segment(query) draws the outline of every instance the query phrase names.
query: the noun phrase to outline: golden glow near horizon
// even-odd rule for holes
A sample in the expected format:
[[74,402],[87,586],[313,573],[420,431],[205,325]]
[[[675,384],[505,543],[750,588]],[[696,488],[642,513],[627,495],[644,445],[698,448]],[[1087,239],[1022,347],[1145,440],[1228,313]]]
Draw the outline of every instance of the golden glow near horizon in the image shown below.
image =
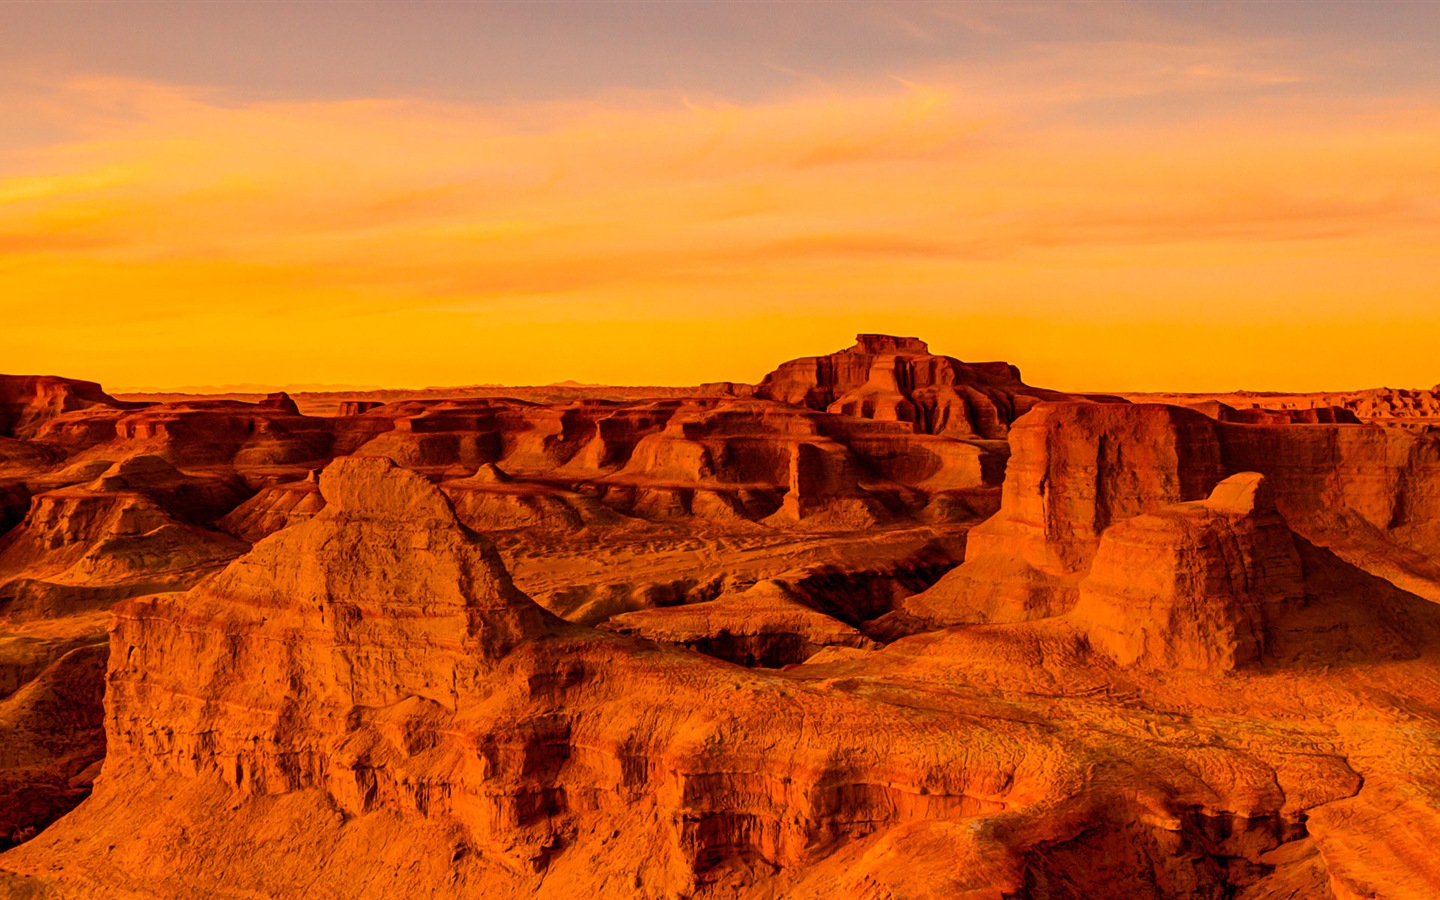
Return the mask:
[[211,88],[97,74],[14,78],[0,100],[23,127],[0,152],[0,370],[89,377],[115,389],[202,383],[533,384],[567,379],[618,384],[692,384],[704,380],[754,380],[784,358],[840,349],[858,330],[916,334],[951,356],[1015,362],[1031,383],[1071,390],[1339,389],[1440,382],[1440,101],[1420,91],[1372,99],[1286,92],[1324,73],[1247,59],[1243,47],[1207,46],[1181,53],[1144,44],[1103,44],[976,70],[948,65],[795,87],[758,98],[723,100],[670,90],[603,90],[584,97],[507,103],[409,98],[236,99]]

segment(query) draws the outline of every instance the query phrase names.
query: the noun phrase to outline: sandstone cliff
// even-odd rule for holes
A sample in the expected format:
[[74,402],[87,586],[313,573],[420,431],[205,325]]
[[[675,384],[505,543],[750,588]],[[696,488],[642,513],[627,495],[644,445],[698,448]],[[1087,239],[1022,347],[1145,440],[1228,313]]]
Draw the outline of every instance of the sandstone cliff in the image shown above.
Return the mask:
[[[739,385],[681,394],[533,402],[491,397],[397,402],[321,420],[278,398],[264,405],[198,400],[133,409],[92,398],[48,406],[0,444],[0,594],[0,840],[21,842],[0,857],[0,896],[687,897],[1409,897],[1434,893],[1440,872],[1424,852],[1440,835],[1440,675],[1440,441],[1423,431],[1346,423],[1342,414],[1232,413],[1054,398],[988,366],[954,369],[913,340],[874,337],[842,359],[781,369],[804,396],[752,396]],[[989,398],[1007,441],[985,440],[965,407],[969,432],[928,433],[949,400],[914,388],[954,377]]]
[[[1235,883],[1226,866],[1274,871],[1264,854],[1305,837],[1305,810],[1352,796],[1359,781],[1342,759],[1288,755],[1283,737],[1208,756],[1137,733],[1094,741],[1082,644],[1064,633],[999,635],[966,651],[925,635],[883,651],[835,647],[790,674],[750,672],[706,656],[562,625],[513,588],[493,549],[459,523],[439,489],[383,459],[350,458],[334,462],[320,478],[325,510],[262,541],[218,576],[187,592],[127,601],[117,610],[106,699],[107,760],[93,797],[67,818],[4,857],[4,865],[76,894],[114,891],[178,897],[223,890],[287,896],[435,893],[470,896],[910,896],[919,884],[944,896],[1000,896],[1037,883],[1074,885],[1091,897],[1102,886],[1132,896],[1222,896]],[[1043,648],[1072,685],[1059,695],[1074,721],[1008,707],[981,684],[1002,656]],[[139,804],[154,814],[138,825],[128,813]]]
[[853,347],[825,356],[804,358],[787,362],[765,377],[755,392],[757,396],[847,416],[908,423],[921,433],[967,438],[1004,439],[1012,422],[1042,400],[1072,399],[1065,394],[1024,385],[1017,368],[1002,362],[970,363],[931,354],[926,343],[918,339],[861,333]]

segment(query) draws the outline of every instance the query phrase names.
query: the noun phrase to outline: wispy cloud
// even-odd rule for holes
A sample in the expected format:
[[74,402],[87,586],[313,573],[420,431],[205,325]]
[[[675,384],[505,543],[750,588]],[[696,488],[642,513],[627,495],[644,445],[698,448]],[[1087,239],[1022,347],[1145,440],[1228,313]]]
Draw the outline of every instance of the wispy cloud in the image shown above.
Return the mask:
[[[607,357],[621,330],[714,318],[818,323],[887,318],[895,307],[962,334],[990,302],[1024,316],[1148,317],[1169,330],[1180,313],[1209,325],[1278,307],[1345,327],[1337,289],[1354,291],[1356,308],[1415,318],[1435,289],[1440,236],[1440,101],[1420,94],[1385,108],[1233,100],[1233,91],[1308,86],[1310,75],[1267,51],[1207,44],[1158,55],[1150,44],[1054,45],[1021,69],[937,67],[865,83],[831,84],[760,103],[701,102],[664,92],[618,94],[603,100],[497,105],[401,99],[271,103],[223,102],[207,90],[105,77],[29,88],[28,118],[66,136],[13,148],[0,162],[0,279],[6,355],[34,367],[83,360],[117,366],[134,382],[255,379],[257,360],[285,360],[297,333],[334,326],[329,338],[305,342],[305,363],[273,377],[438,382],[470,363],[453,316],[481,314],[517,334],[528,321],[589,326],[598,346],[573,374],[618,381],[695,380],[714,375],[714,360],[681,349],[645,356]],[[1169,98],[1169,114],[1156,119],[1094,112],[1132,97]],[[492,352],[478,381],[527,378],[518,359]],[[1069,386],[1085,386],[1084,352],[1055,364]],[[188,332],[203,337],[164,356],[134,351]],[[363,349],[402,338],[416,343],[390,354]]]

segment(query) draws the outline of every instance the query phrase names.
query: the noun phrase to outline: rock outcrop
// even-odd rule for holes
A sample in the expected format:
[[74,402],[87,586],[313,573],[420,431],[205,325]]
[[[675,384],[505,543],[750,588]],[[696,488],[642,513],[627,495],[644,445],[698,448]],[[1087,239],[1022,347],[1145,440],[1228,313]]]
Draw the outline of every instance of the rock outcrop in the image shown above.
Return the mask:
[[[557,894],[821,897],[878,890],[887,897],[935,887],[951,896],[1017,894],[1034,878],[1139,896],[1223,895],[1270,850],[1303,837],[1305,811],[1355,794],[1358,779],[1345,764],[1256,745],[1257,765],[1240,754],[1196,755],[1191,739],[1172,746],[1121,733],[1094,747],[1082,736],[1096,733],[1083,699],[1065,716],[1035,720],[1039,706],[996,697],[967,674],[966,664],[995,677],[1009,670],[1000,660],[1048,645],[1057,665],[1087,680],[1077,642],[1036,632],[962,650],[926,636],[883,650],[833,646],[783,673],[748,670],[695,653],[563,625],[514,589],[492,548],[458,523],[443,493],[419,476],[376,457],[332,462],[320,479],[324,510],[263,540],[219,575],[187,592],[129,600],[117,608],[106,701],[107,759],[93,796],[59,823],[2,858],[5,866],[76,894],[121,890],[168,898],[216,891],[293,894],[301,869],[305,891],[330,895],[384,891],[496,898]],[[130,810],[153,812],[138,824]]]
[[907,423],[918,432],[964,438],[1004,440],[1013,421],[1043,400],[1074,399],[1060,392],[1034,388],[1022,383],[1018,368],[1004,362],[970,363],[931,354],[925,342],[915,338],[860,334],[854,347],[825,356],[788,361],[764,378],[754,395],[840,415]]
[[928,591],[905,602],[906,613],[930,624],[1021,621],[1060,614],[1073,604],[1105,531],[1111,524],[1179,502],[1202,499],[1222,477],[1221,449],[1210,419],[1198,413],[1172,406],[1059,403],[1042,405],[1016,423],[1010,434],[1011,454],[998,513],[970,531],[964,563]]
[[918,340],[871,336],[843,354],[788,365],[754,392],[733,384],[655,393],[556,386],[557,395],[405,399],[325,418],[297,414],[306,404],[197,399],[126,409],[73,386],[18,405],[0,446],[0,724],[0,844],[0,897],[356,896],[741,898],[1066,896],[1092,898],[1429,896],[1440,883],[1422,850],[1440,836],[1440,565],[1440,439],[1422,430],[1347,423],[1342,412],[1192,410],[1068,397],[1025,387],[1011,367],[936,358]]
[[298,406],[288,393],[282,391],[269,394],[257,404],[262,407],[276,410],[293,415],[301,415]]
[[17,691],[0,700],[0,796],[0,849],[25,841],[87,797],[105,754],[102,701],[108,645],[101,639],[65,652]]
[[1091,569],[1081,585],[1073,617],[1095,646],[1123,664],[1222,671],[1262,660],[1273,625],[1305,602],[1302,565],[1289,528],[1276,510],[1271,490],[1263,475],[1244,472],[1221,481],[1206,500],[1179,504],[1124,520],[1104,532]]
[[283,528],[309,520],[325,506],[318,484],[318,473],[312,471],[305,479],[267,486],[225,515],[217,524],[219,528],[252,544]]
[[1208,394],[1163,393],[1121,395],[1135,402],[1162,402],[1196,408],[1217,419],[1255,424],[1283,424],[1320,423],[1351,424],[1363,422],[1421,430],[1440,424],[1440,387],[1429,389],[1404,389],[1382,388],[1343,392],[1289,393],[1249,391]]
[[712,601],[626,613],[611,618],[602,626],[608,630],[690,647],[712,656],[746,666],[775,668],[802,663],[826,647],[873,648],[879,646],[856,628],[805,605],[800,596],[781,581],[768,580],[739,593],[726,594]]
[[12,619],[61,616],[107,606],[118,598],[156,591],[188,587],[243,552],[249,545],[223,534],[178,520],[144,493],[113,485],[103,477],[91,484],[45,492],[32,498],[29,512],[19,526],[0,538],[0,613]]
[[66,413],[95,408],[110,410],[136,409],[145,405],[140,403],[124,403],[106,394],[97,383],[50,376],[28,376],[0,375],[0,435],[22,438],[32,437],[45,422]]

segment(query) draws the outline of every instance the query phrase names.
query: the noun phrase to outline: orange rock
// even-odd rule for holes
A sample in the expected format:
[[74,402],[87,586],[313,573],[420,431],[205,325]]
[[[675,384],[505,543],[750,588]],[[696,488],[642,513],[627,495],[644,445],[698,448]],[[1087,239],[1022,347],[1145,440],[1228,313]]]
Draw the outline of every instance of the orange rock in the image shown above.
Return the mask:
[[[362,413],[317,419],[272,406],[196,399],[133,410],[98,403],[32,416],[24,436],[0,440],[0,503],[29,515],[0,539],[0,573],[30,591],[0,614],[0,810],[20,845],[0,855],[0,895],[192,897],[196,895],[720,898],[958,896],[1195,897],[1428,896],[1439,883],[1420,851],[1439,837],[1440,606],[1440,445],[1424,431],[1322,422],[1324,410],[1210,415],[1152,404],[1044,403],[1011,372],[934,357],[919,341],[874,336],[850,352],[783,368],[760,393],[804,387],[801,405],[723,385],[655,394],[559,386],[565,397],[405,399]],[[116,606],[105,682],[98,662],[112,603]],[[245,546],[205,527],[216,519],[256,543]],[[1001,507],[967,536],[965,521]]]
[[999,512],[969,533],[965,563],[928,591],[905,602],[906,613],[930,625],[993,621],[1020,621],[1063,613],[1075,602],[1079,583],[1099,547],[1102,533],[1112,524],[1178,502],[1203,498],[1221,478],[1221,450],[1210,420],[1197,413],[1170,406],[1047,402],[1018,421],[1010,432],[1011,453]]
[[778,667],[801,663],[826,647],[872,648],[878,645],[852,626],[808,607],[782,582],[771,580],[739,593],[725,595],[712,601],[626,613],[611,618],[603,625],[604,629],[692,647],[716,657],[747,666]]
[[227,513],[217,524],[219,528],[244,540],[253,543],[283,528],[308,520],[323,508],[324,502],[318,488],[318,479],[312,477],[304,480],[268,486]]
[[1301,561],[1287,526],[1276,510],[1266,479],[1255,473],[1244,473],[1222,480],[1206,500],[1174,505],[1120,522],[1104,532],[1091,569],[1082,584],[1072,619],[1088,634],[1091,644],[1125,664],[1221,671],[1260,661],[1266,652],[1271,626],[1305,601]]
[[0,375],[0,435],[26,438],[33,437],[45,422],[65,413],[94,408],[113,410],[135,409],[146,405],[141,403],[125,403],[108,396],[97,383],[49,376],[22,376]]
[[854,347],[827,356],[804,358],[784,363],[756,388],[756,396],[846,416],[908,423],[917,432],[965,438],[1004,439],[1012,422],[1042,400],[1074,399],[1067,394],[1029,387],[1021,381],[1018,368],[1005,363],[964,363],[952,358],[932,355],[922,340],[884,335],[860,334]]

